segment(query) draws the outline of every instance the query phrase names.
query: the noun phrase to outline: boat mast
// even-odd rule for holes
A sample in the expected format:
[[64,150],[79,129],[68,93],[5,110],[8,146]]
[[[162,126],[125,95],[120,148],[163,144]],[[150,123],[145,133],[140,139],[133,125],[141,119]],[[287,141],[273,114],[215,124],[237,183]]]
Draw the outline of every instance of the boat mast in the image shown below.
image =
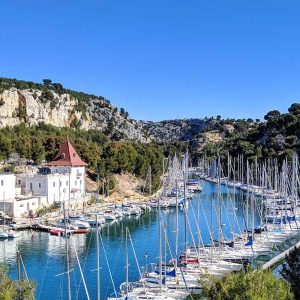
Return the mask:
[[165,220],[163,224],[164,234],[164,261],[165,259],[164,268],[164,277],[166,281],[166,272],[167,264],[166,266],[167,262],[166,264],[167,258],[167,239],[166,226],[166,222]]
[[200,195],[197,201],[197,221],[199,228],[200,229],[196,231],[198,231],[198,246],[200,246],[201,240],[200,225],[200,205],[201,197]]
[[218,155],[218,165],[217,169],[218,173],[217,178],[218,199],[219,203],[219,255],[221,255],[222,243],[222,208],[221,193],[220,186],[221,172],[221,168],[220,155]]
[[185,258],[187,263],[187,247],[188,243],[187,234],[187,225],[188,227],[187,218],[187,207],[186,190],[186,185],[185,170],[183,170],[183,174],[184,188],[184,202],[185,218]]
[[[249,222],[249,195],[250,197],[249,192],[249,164],[247,159],[247,161],[246,168],[247,166],[246,172],[247,180],[246,178],[247,182],[247,186],[246,203],[246,232],[247,230],[248,232]],[[247,231],[247,236],[248,234],[248,233]]]
[[17,252],[17,263],[18,277],[18,281],[22,280],[21,279],[21,264],[20,253],[18,249]]
[[178,250],[178,183],[177,172],[176,174],[176,222],[175,239],[175,269],[177,273],[177,266]]
[[3,191],[3,232],[4,234],[5,226],[5,191]]
[[149,171],[149,196],[153,195],[152,194],[152,175],[151,166],[150,164]]
[[126,234],[126,299],[128,299],[129,289],[129,272],[128,268],[129,266],[128,249],[128,229],[126,226],[125,230]]
[[[161,215],[160,198],[162,196],[159,196],[158,199],[158,219],[159,229],[158,227],[159,233],[159,282],[160,290],[162,293],[162,244],[161,227]],[[163,170],[162,193],[164,193],[164,179],[165,167],[164,163],[165,159],[163,157]]]
[[68,300],[71,300],[71,289],[70,274],[69,257],[69,249],[67,233],[66,215],[65,210],[65,201],[63,201],[63,209],[64,221],[65,245],[66,256],[67,274],[68,292]]
[[[250,194],[251,207],[252,217],[252,240],[254,240],[255,234],[254,235],[255,231],[255,212],[256,204],[255,202],[254,191],[255,193],[254,189],[253,189]],[[250,172],[251,170],[252,185],[254,185],[253,170],[253,164],[251,164],[251,168]],[[248,161],[247,159],[247,163],[248,165]]]
[[96,233],[97,251],[97,299],[100,300],[100,259],[99,242],[99,227],[98,216],[96,213]]
[[228,182],[230,179],[230,168],[231,164],[229,150],[227,153],[227,172]]
[[[236,159],[234,156],[233,161],[233,201],[234,199],[233,206],[235,212],[236,209]],[[238,222],[236,219],[236,225],[234,221],[232,236],[232,240],[234,243],[235,239],[234,232],[235,232],[235,228],[237,224],[238,227]]]

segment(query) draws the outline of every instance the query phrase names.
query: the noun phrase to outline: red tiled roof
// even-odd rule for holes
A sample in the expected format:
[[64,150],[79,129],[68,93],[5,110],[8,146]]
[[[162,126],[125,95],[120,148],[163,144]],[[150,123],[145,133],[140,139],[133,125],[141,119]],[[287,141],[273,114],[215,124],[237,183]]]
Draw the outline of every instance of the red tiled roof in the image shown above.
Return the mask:
[[88,166],[86,165],[88,164],[81,160],[81,159],[72,145],[69,140],[66,140],[66,141],[61,148],[53,161],[48,163],[47,166]]

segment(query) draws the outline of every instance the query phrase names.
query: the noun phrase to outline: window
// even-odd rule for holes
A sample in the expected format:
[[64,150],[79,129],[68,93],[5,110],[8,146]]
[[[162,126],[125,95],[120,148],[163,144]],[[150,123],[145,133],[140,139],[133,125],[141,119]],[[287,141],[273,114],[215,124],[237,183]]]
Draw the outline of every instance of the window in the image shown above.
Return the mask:
[[1,186],[5,185],[4,184],[4,181],[2,179],[1,181]]
[[62,186],[62,182],[60,181],[59,180],[59,185]]
[[39,189],[43,188],[42,187],[42,183],[39,182],[38,185]]
[[18,185],[21,185],[21,180],[19,178],[18,183]]
[[30,190],[34,189],[33,188],[33,184],[34,183],[30,182]]
[[82,181],[80,179],[80,187],[82,185]]
[[55,182],[53,182],[53,189],[55,186]]
[[66,186],[68,186],[68,181],[66,181]]
[[77,180],[75,180],[75,187],[77,184]]

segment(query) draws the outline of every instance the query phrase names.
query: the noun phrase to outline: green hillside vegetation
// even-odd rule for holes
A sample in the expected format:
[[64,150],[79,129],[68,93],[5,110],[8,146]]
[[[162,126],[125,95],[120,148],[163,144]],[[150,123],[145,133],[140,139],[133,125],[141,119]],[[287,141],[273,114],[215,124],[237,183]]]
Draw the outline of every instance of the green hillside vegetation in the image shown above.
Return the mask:
[[275,157],[281,158],[290,157],[292,156],[294,151],[299,152],[300,148],[300,104],[294,102],[288,110],[288,113],[281,113],[276,110],[271,111],[264,116],[265,122],[254,121],[250,119],[246,120],[218,120],[210,130],[216,130],[223,131],[219,128],[224,128],[224,124],[232,124],[236,129],[231,133],[226,133],[222,141],[213,145],[209,144],[204,147],[198,155],[205,155],[209,158],[216,157],[218,152],[225,158],[227,156],[228,150],[231,155],[236,156],[239,154],[243,154],[246,159],[253,160],[254,158],[263,159]]
[[153,179],[154,190],[158,188],[162,171],[162,163],[164,155],[169,155],[170,152],[175,152],[177,149],[171,146],[150,144],[143,144],[130,142],[110,141],[100,130],[75,130],[67,127],[59,128],[41,123],[35,126],[29,127],[22,123],[13,127],[7,127],[0,129],[0,160],[10,160],[12,155],[30,160],[34,163],[38,164],[44,161],[51,161],[56,155],[60,147],[67,137],[68,137],[77,150],[82,159],[89,164],[89,168],[99,174],[100,178],[107,178],[114,174],[125,172],[129,172],[141,178],[145,178],[151,165]]
[[260,270],[254,271],[250,268],[248,268],[236,273],[230,273],[219,280],[211,278],[202,279],[203,293],[203,298],[199,296],[199,299],[215,300],[259,300],[290,300],[295,299],[290,286],[288,283],[281,279],[277,279],[270,270]]
[[[161,143],[144,144],[126,141],[126,136],[115,127],[114,113],[118,112],[118,108],[112,106],[108,100],[103,97],[63,88],[62,84],[53,82],[49,79],[44,79],[42,84],[14,79],[0,78],[0,93],[10,88],[26,89],[33,92],[42,91],[37,100],[45,103],[49,102],[51,109],[57,105],[57,100],[54,93],[63,94],[67,93],[77,100],[75,110],[83,112],[82,117],[84,118],[87,107],[92,99],[98,99],[96,105],[113,110],[113,115],[103,132],[98,130],[80,130],[81,120],[74,119],[70,128],[58,128],[42,123],[29,127],[22,123],[13,127],[0,129],[0,160],[7,160],[12,153],[17,153],[20,157],[29,159],[36,163],[53,159],[59,147],[67,136],[72,141],[85,161],[89,163],[90,168],[104,178],[116,173],[129,172],[135,174],[139,177],[145,177],[151,164],[155,187],[158,187],[159,177],[162,172],[162,158],[170,153],[184,153],[189,146],[190,156],[194,163],[198,162],[199,158],[205,156],[209,159],[215,158],[219,153],[222,159],[226,159],[228,152],[233,156],[243,155],[244,161],[258,159],[291,157],[294,151],[300,152],[300,104],[296,103],[292,104],[287,113],[281,113],[276,110],[271,111],[266,114],[263,121],[256,119],[224,119],[219,115],[215,118],[204,118],[206,124],[202,131],[194,134],[191,127],[190,140],[185,142]],[[201,142],[206,133],[218,133],[221,137],[221,142]],[[126,119],[130,115],[121,107],[118,113]],[[20,121],[26,120],[24,112],[18,111]],[[0,108],[4,100],[0,99]],[[143,134],[148,135],[146,128]],[[164,121],[170,123],[176,121]]]

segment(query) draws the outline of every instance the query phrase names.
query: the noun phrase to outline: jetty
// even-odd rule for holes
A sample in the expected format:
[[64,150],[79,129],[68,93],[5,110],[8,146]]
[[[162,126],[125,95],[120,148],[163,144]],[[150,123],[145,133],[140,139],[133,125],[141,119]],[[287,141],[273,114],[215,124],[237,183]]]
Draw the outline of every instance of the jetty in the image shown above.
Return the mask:
[[281,262],[285,260],[286,256],[289,255],[290,252],[296,248],[300,248],[300,240],[297,244],[292,246],[288,249],[274,257],[263,265],[262,266],[261,268],[264,270],[269,269],[273,269],[277,267]]

